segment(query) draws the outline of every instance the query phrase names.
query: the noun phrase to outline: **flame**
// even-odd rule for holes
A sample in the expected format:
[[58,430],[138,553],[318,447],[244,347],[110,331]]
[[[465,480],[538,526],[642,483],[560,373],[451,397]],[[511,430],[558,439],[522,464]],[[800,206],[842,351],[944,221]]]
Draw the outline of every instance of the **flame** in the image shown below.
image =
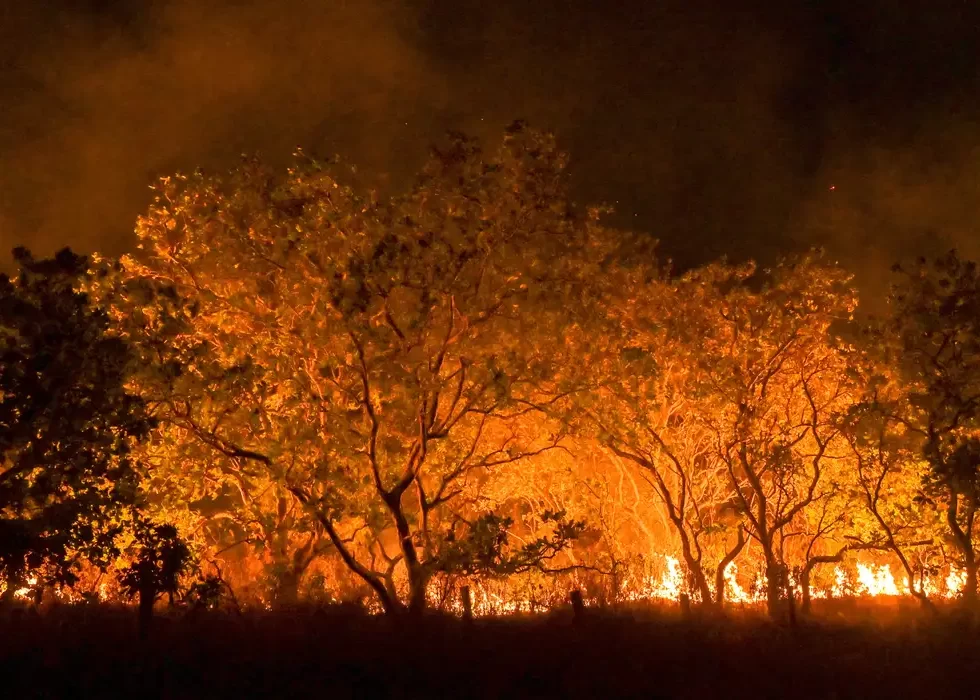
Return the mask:
[[965,570],[951,570],[945,580],[946,588],[948,597],[952,597],[958,595],[964,587],[966,582],[966,574]]
[[27,580],[28,585],[27,587],[23,587],[14,591],[14,597],[21,599],[26,599],[31,593],[33,589],[33,586],[37,584],[38,580],[36,576],[32,576]]
[[620,593],[623,598],[628,601],[649,600],[679,600],[682,594],[688,594],[681,565],[676,557],[669,555],[656,555],[664,559],[664,572],[659,576],[649,576],[636,582],[627,579],[623,581]]
[[831,589],[833,597],[837,598],[842,597],[847,594],[849,587],[849,582],[847,573],[843,566],[839,564],[835,567],[835,582],[833,588]]
[[[862,598],[897,597],[912,594],[903,577],[897,582],[889,564],[878,564],[871,562],[856,562],[851,571],[842,563],[834,568],[834,582],[828,586],[812,586],[811,599],[843,598],[853,596]],[[678,602],[683,593],[696,598],[696,592],[689,590],[679,558],[669,555],[656,555],[663,560],[662,573],[644,578],[624,580],[620,593],[621,600],[629,602],[655,601],[662,602]],[[486,616],[542,612],[549,610],[551,606],[498,591],[491,591],[479,582],[473,582],[471,586],[473,616]],[[737,563],[731,561],[725,568],[723,576],[726,588],[726,604],[750,605],[764,603],[766,595],[766,579],[761,569],[755,573],[751,584],[747,587],[739,580]],[[921,586],[929,597],[950,600],[958,596],[965,584],[965,572],[952,568],[945,579],[922,577]],[[446,607],[447,611],[462,616],[462,604],[454,599]],[[435,606],[439,601],[435,590],[429,589],[429,602]],[[790,579],[797,596],[801,594],[796,578],[791,575]]]
[[665,563],[665,571],[659,580],[653,579],[647,579],[648,587],[643,597],[652,599],[669,600],[678,600],[682,594],[688,593],[681,565],[677,558],[669,555],[664,555]]
[[858,587],[857,592],[871,597],[882,596],[896,596],[901,595],[888,565],[875,566],[874,564],[865,564],[858,561],[857,565]]
[[738,571],[736,563],[732,561],[726,567],[723,573],[725,584],[725,592],[726,600],[734,603],[743,604],[755,602],[754,597],[742,588],[737,579],[737,573]]
[[[907,596],[912,594],[904,575],[896,579],[889,564],[857,561],[852,570],[840,563],[833,571],[833,583],[828,586],[812,586],[811,599],[843,598],[853,596],[866,598]],[[663,563],[658,574],[636,578],[623,578],[618,599],[628,602],[656,601],[661,602],[678,602],[684,594],[698,599],[698,592],[689,590],[683,566],[677,557],[667,554],[654,555]],[[470,586],[473,616],[479,617],[548,612],[559,602],[560,592],[550,601],[522,595],[505,581],[471,581]],[[757,569],[750,584],[746,586],[735,562],[729,562],[723,573],[726,590],[726,604],[749,605],[762,603],[766,596],[766,580],[763,572]],[[951,600],[960,595],[966,583],[966,572],[951,566],[946,576],[923,576],[913,583],[914,592],[923,591],[929,598]],[[444,600],[437,586],[431,584],[426,596],[430,605],[459,616],[464,613],[458,591]],[[27,585],[14,591],[14,598],[28,600],[40,580],[36,575],[27,578]],[[82,600],[68,589],[56,589],[55,594],[64,601],[70,603]],[[96,590],[100,601],[108,601],[112,596],[108,586],[102,582]],[[383,608],[373,600],[366,605],[369,613],[380,614]],[[801,595],[795,578],[790,576],[796,595]],[[0,580],[0,594],[7,586]]]

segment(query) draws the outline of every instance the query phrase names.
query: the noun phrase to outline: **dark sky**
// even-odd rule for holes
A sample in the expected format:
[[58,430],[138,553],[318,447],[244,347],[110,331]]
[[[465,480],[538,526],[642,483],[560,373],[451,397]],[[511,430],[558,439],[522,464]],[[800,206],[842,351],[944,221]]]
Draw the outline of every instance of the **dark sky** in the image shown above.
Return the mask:
[[977,191],[980,186],[980,4],[971,0],[728,1],[378,0],[0,0],[0,247],[24,243],[44,254],[67,243],[82,251],[120,252],[131,244],[133,222],[150,198],[147,186],[155,176],[180,169],[229,167],[243,151],[284,163],[296,144],[314,152],[338,153],[361,166],[361,173],[397,184],[416,168],[430,143],[448,128],[491,137],[516,117],[555,131],[572,154],[577,200],[615,203],[618,222],[652,232],[664,251],[685,265],[723,255],[768,259],[780,252],[819,242],[872,282],[899,256],[952,244],[978,255]]

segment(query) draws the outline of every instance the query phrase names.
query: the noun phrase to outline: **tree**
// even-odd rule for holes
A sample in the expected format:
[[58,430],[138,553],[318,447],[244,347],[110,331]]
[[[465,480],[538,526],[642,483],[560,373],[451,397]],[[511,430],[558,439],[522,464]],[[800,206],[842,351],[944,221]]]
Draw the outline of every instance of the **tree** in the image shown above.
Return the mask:
[[[771,271],[759,271],[752,265],[712,264],[672,280],[642,266],[612,284],[615,290],[605,311],[613,322],[603,330],[592,365],[604,377],[585,409],[600,438],[622,457],[641,467],[658,494],[678,535],[682,555],[701,600],[710,600],[709,571],[714,568],[717,601],[724,600],[724,570],[744,546],[743,532],[760,547],[765,562],[769,610],[775,616],[790,579],[784,552],[788,541],[801,533],[789,525],[801,525],[807,509],[826,500],[834,489],[837,453],[841,448],[835,417],[846,406],[848,391],[842,359],[829,342],[828,329],[835,320],[848,317],[856,303],[842,271],[813,257],[785,261]],[[718,567],[705,566],[705,546],[714,547]]]
[[[725,507],[734,497],[719,460],[711,453],[709,432],[690,415],[697,408],[690,393],[689,360],[693,350],[687,333],[680,331],[683,324],[696,321],[687,315],[701,312],[682,303],[673,285],[648,265],[626,267],[610,280],[600,329],[593,333],[588,364],[594,371],[594,390],[578,396],[584,430],[609,448],[615,456],[635,466],[661,502],[675,535],[695,593],[705,605],[714,599],[709,582],[712,567],[705,561],[706,549],[730,524]],[[723,569],[738,555],[745,543],[740,528],[733,528],[737,534],[730,550],[716,552],[720,561],[716,602],[720,605],[724,598]]]
[[122,527],[123,514],[137,499],[138,472],[131,458],[132,445],[152,428],[142,400],[125,389],[132,358],[126,343],[108,333],[109,319],[80,288],[87,282],[88,260],[65,249],[49,260],[36,260],[23,248],[13,251],[20,270],[16,277],[0,276],[0,451],[0,569],[9,593],[19,586],[28,572],[39,572],[49,583],[72,584],[76,565],[84,559],[104,566],[115,552],[114,539]]
[[857,303],[846,273],[811,256],[797,260],[787,260],[758,277],[753,266],[725,269],[714,267],[692,275],[694,301],[704,308],[710,320],[700,331],[692,374],[704,400],[697,415],[713,436],[713,453],[723,463],[750,537],[758,543],[763,555],[767,587],[767,606],[771,615],[779,616],[779,600],[787,598],[790,573],[784,550],[794,531],[788,528],[809,508],[837,488],[842,443],[838,417],[849,404],[850,389],[843,357],[830,342],[829,332],[833,323],[849,319]]
[[144,517],[138,517],[133,528],[134,542],[136,546],[132,562],[120,572],[119,579],[123,593],[130,597],[139,597],[139,631],[142,639],[148,636],[152,620],[154,604],[160,595],[167,593],[172,606],[180,585],[180,578],[187,570],[191,562],[191,550],[173,525],[153,523]]
[[[144,380],[165,424],[194,437],[211,455],[201,468],[224,487],[215,497],[240,509],[270,497],[279,512],[287,494],[305,517],[287,526],[325,537],[351,572],[364,581],[387,612],[423,609],[428,579],[446,565],[441,553],[487,517],[471,494],[499,466],[531,458],[560,445],[561,431],[523,436],[515,421],[532,412],[545,412],[572,390],[561,371],[571,363],[561,339],[569,323],[567,309],[583,296],[582,265],[602,231],[593,218],[573,211],[565,199],[564,157],[550,138],[515,125],[495,158],[485,158],[475,143],[457,137],[447,150],[437,151],[410,193],[384,202],[338,183],[329,165],[305,159],[280,179],[252,160],[225,178],[197,175],[163,179],[156,202],[137,227],[143,253],[123,261],[123,280],[114,292],[119,319],[134,318],[126,333],[143,348],[150,372]],[[556,522],[553,542],[564,540],[566,522]],[[256,518],[269,518],[270,508],[261,502]],[[168,449],[184,450],[184,439],[172,439]],[[146,290],[163,303],[144,305]]]
[[849,512],[853,504],[852,494],[841,478],[845,470],[835,470],[837,479],[829,484],[830,488],[822,490],[810,505],[801,511],[794,524],[802,541],[796,548],[801,550],[801,561],[797,567],[795,585],[799,586],[801,610],[805,615],[811,611],[812,576],[817,567],[842,562],[846,553],[857,546],[852,542],[845,541],[852,521]]
[[[931,608],[924,567],[915,558],[923,548],[933,548],[933,536],[939,529],[936,512],[924,491],[926,465],[917,446],[917,440],[898,422],[890,419],[901,400],[902,386],[894,381],[888,382],[880,375],[862,383],[866,391],[862,401],[856,404],[845,418],[843,433],[849,444],[854,467],[853,482],[867,517],[856,518],[850,537],[860,548],[890,552],[899,562],[905,575],[908,590],[925,608]],[[860,358],[854,356],[854,367],[861,367]]]
[[954,251],[931,262],[921,259],[911,268],[896,267],[899,278],[889,297],[889,316],[869,327],[870,345],[880,366],[893,373],[900,384],[895,399],[881,406],[883,417],[900,428],[928,465],[924,480],[926,495],[936,500],[945,518],[950,538],[967,577],[962,597],[972,606],[977,598],[978,556],[976,550],[977,511],[980,506],[980,327],[980,274],[975,263],[960,260]]

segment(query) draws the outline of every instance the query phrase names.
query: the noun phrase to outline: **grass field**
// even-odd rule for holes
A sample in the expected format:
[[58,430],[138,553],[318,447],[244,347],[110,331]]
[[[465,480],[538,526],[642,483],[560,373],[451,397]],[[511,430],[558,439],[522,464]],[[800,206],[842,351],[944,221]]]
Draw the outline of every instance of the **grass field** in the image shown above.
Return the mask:
[[772,624],[750,612],[683,621],[673,609],[590,611],[586,619],[574,622],[566,610],[545,616],[484,619],[469,623],[435,616],[409,625],[338,609],[297,608],[289,611],[160,615],[148,641],[138,642],[133,610],[103,606],[65,606],[39,613],[6,614],[0,624],[0,697],[141,698],[749,698],[980,698],[980,630],[947,611],[935,620],[903,605],[824,605],[815,618],[794,628]]

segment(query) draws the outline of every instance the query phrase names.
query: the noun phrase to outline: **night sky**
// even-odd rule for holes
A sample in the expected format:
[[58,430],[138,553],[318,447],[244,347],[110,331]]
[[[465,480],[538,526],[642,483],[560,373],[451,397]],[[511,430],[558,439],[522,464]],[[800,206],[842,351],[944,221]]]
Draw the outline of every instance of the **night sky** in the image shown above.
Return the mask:
[[784,0],[780,2],[478,0],[329,2],[325,0],[0,0],[0,248],[24,244],[43,254],[67,244],[81,251],[121,252],[131,245],[134,219],[147,206],[152,178],[177,170],[230,167],[244,151],[284,164],[297,144],[314,153],[337,154],[358,165],[364,178],[397,188],[418,167],[429,145],[449,128],[491,138],[516,117],[555,131],[573,157],[574,197],[582,203],[607,202],[618,208],[615,223],[651,232],[680,267],[723,256],[769,260],[781,252],[822,243],[873,288],[896,258],[955,245],[969,255],[980,255],[976,209],[980,184],[980,3],[964,0]]

